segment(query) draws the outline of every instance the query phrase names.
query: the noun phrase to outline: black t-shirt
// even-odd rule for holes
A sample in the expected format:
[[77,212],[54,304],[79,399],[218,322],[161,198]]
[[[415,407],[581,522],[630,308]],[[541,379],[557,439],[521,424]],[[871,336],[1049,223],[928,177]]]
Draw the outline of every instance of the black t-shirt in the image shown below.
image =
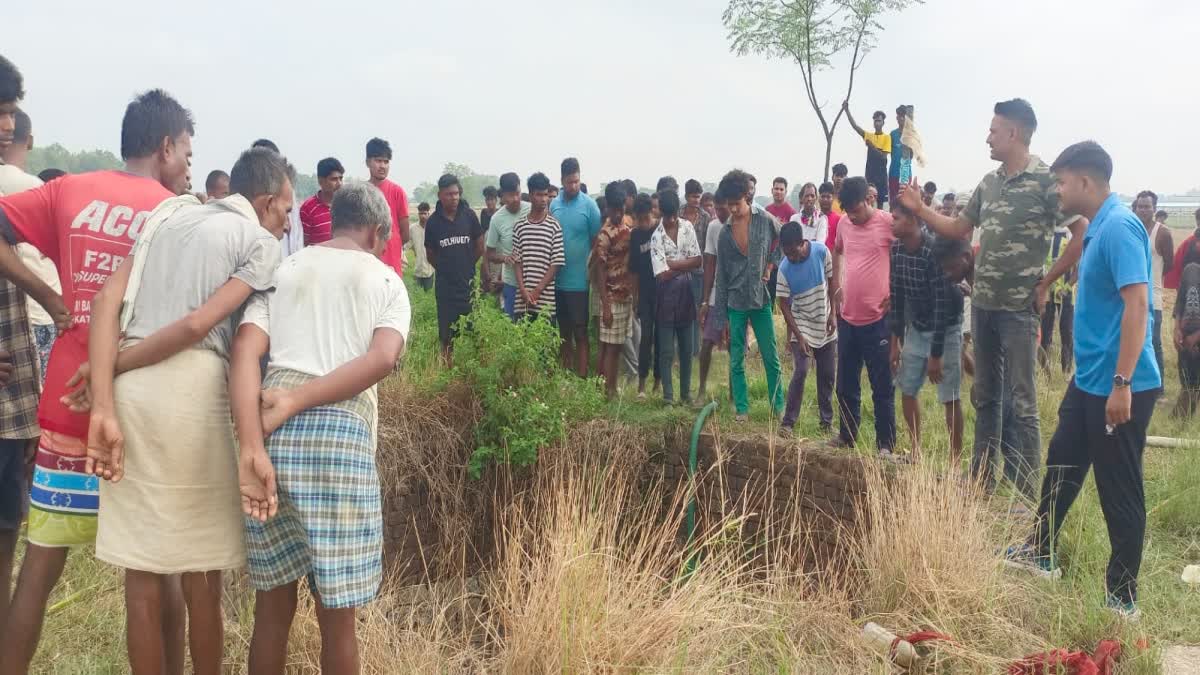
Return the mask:
[[641,298],[646,299],[654,297],[656,285],[651,262],[650,249],[650,242],[654,229],[646,230],[639,228],[635,228],[630,235],[630,268],[637,276],[639,284],[639,294]]
[[427,222],[425,238],[426,248],[435,250],[436,261],[435,295],[439,302],[448,301],[454,303],[469,304],[471,296],[471,284],[476,272],[475,243],[484,232],[475,212],[462,200],[452,221],[445,216],[440,202]]
[[867,157],[865,169],[865,178],[872,184],[877,184],[880,182],[886,182],[888,177],[888,169],[887,156],[873,147],[867,149]]
[[496,210],[492,210],[482,209],[480,216],[480,223],[482,230],[486,233],[490,226],[490,222]]

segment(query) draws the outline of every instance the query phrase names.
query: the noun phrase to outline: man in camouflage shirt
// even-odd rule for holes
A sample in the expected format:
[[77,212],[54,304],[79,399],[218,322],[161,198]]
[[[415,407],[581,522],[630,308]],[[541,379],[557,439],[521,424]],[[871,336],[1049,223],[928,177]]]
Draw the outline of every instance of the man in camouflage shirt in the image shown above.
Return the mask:
[[[1022,98],[996,103],[987,141],[993,158],[1002,165],[983,177],[965,209],[957,218],[943,215],[922,203],[920,187],[914,183],[902,189],[901,201],[940,236],[969,239],[974,228],[980,228],[980,246],[976,261],[972,308],[972,325],[976,370],[973,402],[977,410],[972,474],[991,486],[993,457],[1001,451],[1012,453],[1005,460],[1018,463],[1017,486],[1030,501],[1037,498],[1037,474],[1041,464],[1041,445],[1035,378],[1039,316],[1049,289],[1041,284],[1051,237],[1056,227],[1067,223],[1060,210],[1056,183],[1047,164],[1028,150],[1037,122],[1032,106]],[[1079,258],[1087,222],[1078,220],[1070,225],[1074,236],[1054,268],[1069,269]],[[1010,449],[1001,445],[1003,391],[1006,381],[1012,389],[1016,433],[1003,432],[1016,446]]]

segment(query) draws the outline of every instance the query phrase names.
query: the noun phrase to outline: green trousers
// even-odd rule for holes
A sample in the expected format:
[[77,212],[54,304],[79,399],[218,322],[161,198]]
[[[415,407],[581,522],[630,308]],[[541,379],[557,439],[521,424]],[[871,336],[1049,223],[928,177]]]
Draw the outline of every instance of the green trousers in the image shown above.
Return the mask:
[[750,410],[744,364],[746,348],[747,322],[753,330],[758,343],[767,377],[768,392],[772,407],[778,417],[782,417],[784,410],[784,392],[781,386],[781,367],[777,351],[771,307],[768,305],[758,309],[743,311],[728,309],[730,339],[730,384],[737,414],[746,414]]

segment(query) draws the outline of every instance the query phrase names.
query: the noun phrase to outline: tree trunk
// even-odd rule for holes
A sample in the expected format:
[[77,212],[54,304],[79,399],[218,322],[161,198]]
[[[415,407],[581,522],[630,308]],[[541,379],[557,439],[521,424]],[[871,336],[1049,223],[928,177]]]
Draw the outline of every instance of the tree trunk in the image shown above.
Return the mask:
[[825,158],[822,183],[829,181],[829,177],[832,146],[832,133],[827,133],[825,136],[826,143]]

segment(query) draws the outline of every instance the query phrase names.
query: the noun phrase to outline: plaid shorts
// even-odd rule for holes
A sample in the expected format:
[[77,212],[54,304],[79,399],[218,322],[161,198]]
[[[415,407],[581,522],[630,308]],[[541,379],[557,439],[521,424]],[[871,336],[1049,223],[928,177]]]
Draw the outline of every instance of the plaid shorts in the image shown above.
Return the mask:
[[633,310],[632,303],[629,299],[623,302],[611,302],[612,322],[612,327],[605,327],[603,322],[602,311],[599,332],[600,343],[615,345],[624,345],[631,331]]
[[[279,506],[277,515],[265,523],[246,519],[247,553],[250,580],[257,590],[268,590],[306,577],[326,608],[362,607],[376,597],[382,578],[383,523],[380,487],[375,462],[374,401],[365,393],[342,403],[310,409],[294,417],[267,438],[266,448],[277,474]],[[295,388],[311,377],[290,371],[271,371],[263,387]]]

